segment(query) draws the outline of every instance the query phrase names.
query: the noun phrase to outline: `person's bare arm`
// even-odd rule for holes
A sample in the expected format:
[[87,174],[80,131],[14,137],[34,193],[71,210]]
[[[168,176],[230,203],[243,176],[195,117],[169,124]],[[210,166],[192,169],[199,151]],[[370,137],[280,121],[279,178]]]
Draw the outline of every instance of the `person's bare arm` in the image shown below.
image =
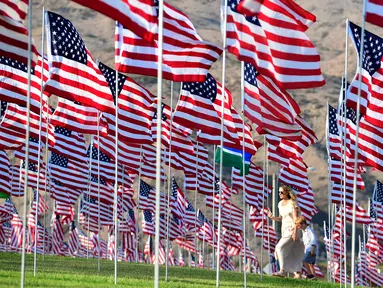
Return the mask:
[[[295,221],[295,219],[299,216],[300,212],[300,208],[298,206],[294,206],[293,217],[294,223]],[[295,241],[299,240],[298,238],[297,227],[294,225],[292,236],[292,239]]]
[[274,217],[271,211],[269,209],[268,216],[269,218],[275,221],[280,222],[282,221],[282,217],[281,216],[277,217]]

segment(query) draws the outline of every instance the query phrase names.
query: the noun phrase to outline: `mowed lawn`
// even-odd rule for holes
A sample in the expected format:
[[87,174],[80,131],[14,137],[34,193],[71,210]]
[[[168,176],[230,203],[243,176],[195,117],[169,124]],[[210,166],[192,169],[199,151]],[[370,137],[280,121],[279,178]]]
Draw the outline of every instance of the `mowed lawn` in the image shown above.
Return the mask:
[[[33,276],[33,255],[27,255],[26,268],[26,287],[79,287],[83,288],[88,287],[153,287],[154,269],[153,265],[128,263],[118,263],[118,284],[114,286],[114,262],[101,260],[101,271],[97,272],[97,259],[80,259],[65,257],[49,256],[45,256],[44,263],[41,255],[38,255],[38,268],[36,277]],[[172,288],[205,287],[215,287],[216,272],[203,269],[198,269],[178,267],[169,267],[169,282],[164,281],[165,267],[162,267],[160,272],[161,278],[160,286]],[[339,287],[339,284],[332,284],[322,281],[317,281],[284,279],[266,276],[265,275],[262,282],[259,275],[248,274],[248,287],[281,287],[285,288],[294,287],[294,288],[301,287]],[[21,255],[13,253],[0,253],[0,287],[20,287],[20,275]],[[221,271],[221,287],[243,287],[243,274],[232,272]]]

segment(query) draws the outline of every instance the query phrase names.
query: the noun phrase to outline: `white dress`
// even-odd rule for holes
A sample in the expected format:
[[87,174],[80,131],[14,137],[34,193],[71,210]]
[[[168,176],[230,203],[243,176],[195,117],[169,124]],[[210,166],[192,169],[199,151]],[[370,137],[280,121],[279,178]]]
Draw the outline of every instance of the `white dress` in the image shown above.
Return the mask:
[[292,238],[293,233],[295,224],[293,218],[294,209],[297,204],[293,202],[289,201],[289,203],[285,205],[282,205],[282,201],[278,202],[279,214],[282,218],[281,238],[276,246],[275,251],[276,258],[278,259],[281,270],[291,273],[297,272],[302,270],[302,259],[304,255],[304,247],[303,243],[299,239],[295,242]]

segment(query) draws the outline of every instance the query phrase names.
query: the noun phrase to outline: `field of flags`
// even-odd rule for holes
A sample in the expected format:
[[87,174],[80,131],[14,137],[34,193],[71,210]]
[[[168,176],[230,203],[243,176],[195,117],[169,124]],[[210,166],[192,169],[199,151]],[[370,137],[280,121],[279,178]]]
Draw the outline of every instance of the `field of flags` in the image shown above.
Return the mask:
[[[269,183],[268,165],[271,160],[279,165],[278,183],[290,186],[296,192],[302,215],[310,221],[318,212],[303,155],[307,148],[319,140],[302,115],[300,106],[286,90],[322,87],[325,83],[320,68],[320,56],[306,32],[316,20],[315,16],[291,0],[225,0],[222,4],[221,29],[225,47],[203,40],[186,14],[168,3],[156,0],[123,0],[73,1],[116,20],[115,35],[115,64],[113,68],[94,58],[76,28],[76,19],[67,19],[52,11],[43,11],[43,46],[39,52],[33,44],[29,19],[32,9],[30,0],[0,0],[0,197],[6,200],[0,206],[0,250],[7,252],[34,253],[149,263],[173,266],[189,266],[216,270],[218,287],[220,269],[243,272],[246,286],[246,273],[263,273],[264,262],[269,263],[269,272],[279,271],[274,252],[279,234],[266,215],[277,188]],[[378,180],[367,212],[355,199],[356,190],[365,190],[362,174],[367,166],[383,172],[382,127],[382,66],[383,39],[348,21],[348,34],[360,53],[360,66],[351,84],[342,79],[338,107],[328,106],[326,136],[329,170],[329,220],[324,226],[329,281],[357,283],[361,285],[383,286],[383,276],[376,266],[383,262],[383,186]],[[226,57],[231,52],[241,63],[241,95],[233,95],[225,84],[225,74],[212,76],[210,69],[215,62]],[[352,250],[350,277],[346,257],[347,232],[346,222],[353,223],[352,240],[356,244],[355,222],[364,226],[358,249]],[[383,0],[366,0],[367,21],[379,25],[383,16]],[[158,77],[157,96],[125,74]],[[173,82],[180,82],[179,100],[173,101]],[[263,167],[256,165],[254,156],[262,146]],[[231,179],[223,180],[222,166],[231,167]],[[162,85],[171,83],[171,96],[162,94]],[[15,206],[22,197],[25,212],[19,214]],[[241,99],[242,106],[237,110],[233,105],[233,99]],[[260,259],[255,250],[255,238],[259,239]],[[58,101],[52,106],[51,96],[57,96]],[[22,263],[22,287],[25,267]]]

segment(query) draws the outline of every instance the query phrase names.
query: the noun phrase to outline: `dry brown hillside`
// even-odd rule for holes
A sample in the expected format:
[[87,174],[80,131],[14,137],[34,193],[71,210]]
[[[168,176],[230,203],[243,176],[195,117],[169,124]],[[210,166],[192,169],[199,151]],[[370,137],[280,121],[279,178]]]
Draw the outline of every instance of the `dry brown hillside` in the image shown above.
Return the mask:
[[[312,186],[315,192],[317,205],[321,211],[327,211],[327,171],[325,141],[326,102],[336,106],[340,82],[340,78],[344,72],[345,21],[347,17],[352,21],[360,25],[361,21],[362,0],[321,0],[298,0],[297,2],[307,10],[316,15],[318,21],[307,31],[319,51],[322,61],[321,67],[327,82],[325,86],[319,89],[314,89],[291,91],[291,93],[300,105],[305,119],[314,129],[319,139],[318,143],[308,149],[305,155],[305,160],[309,166],[315,167],[315,171],[310,171],[310,178]],[[113,65],[114,44],[113,40],[114,30],[114,22],[100,14],[66,0],[57,1],[48,0],[44,1],[33,1],[33,34],[36,45],[41,48],[41,23],[42,7],[60,14],[73,22],[94,57],[99,59],[107,64]],[[220,30],[220,1],[204,0],[169,0],[168,2],[188,14],[201,36],[206,40],[222,45]],[[226,78],[226,84],[235,97],[235,106],[239,109],[240,99],[240,64],[233,56],[228,55]],[[372,192],[373,181],[379,174],[370,171],[364,176],[368,183],[366,192],[360,193],[358,197],[367,209],[365,200]],[[132,76],[152,91],[156,94],[156,80],[152,78],[138,77]],[[356,57],[350,40],[349,70],[349,80],[352,79],[355,69]],[[221,65],[223,61],[218,61],[213,67],[211,72],[218,80],[222,79]],[[383,36],[383,30],[368,24],[367,29]],[[165,82],[164,86],[167,104],[169,102],[169,82]],[[257,160],[262,160],[262,149],[258,153]],[[317,222],[326,215],[317,215]],[[263,139],[258,136],[258,140]],[[272,165],[271,169],[276,166]]]

